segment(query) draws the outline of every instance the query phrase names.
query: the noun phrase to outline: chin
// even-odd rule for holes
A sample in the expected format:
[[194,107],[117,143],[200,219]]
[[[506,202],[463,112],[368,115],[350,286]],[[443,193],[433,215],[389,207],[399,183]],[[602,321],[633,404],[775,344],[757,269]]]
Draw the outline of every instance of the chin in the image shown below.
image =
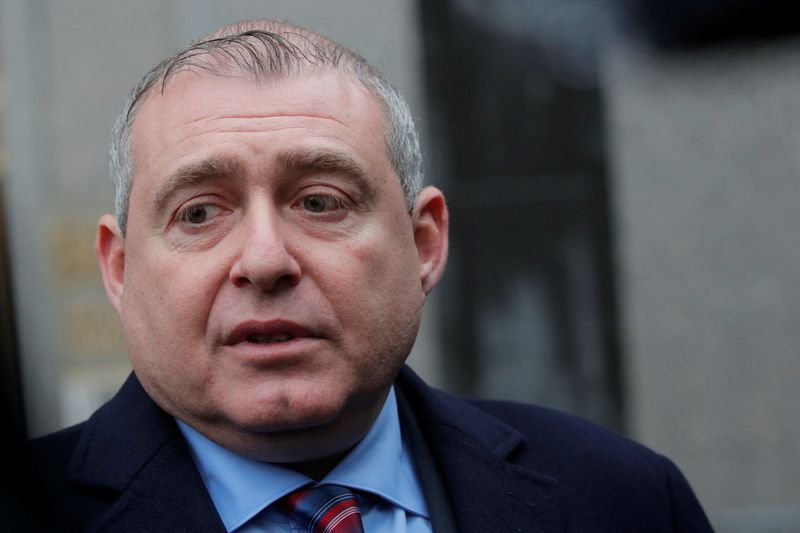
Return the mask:
[[257,433],[276,433],[301,431],[324,427],[332,424],[343,415],[345,408],[345,402],[332,396],[316,395],[311,396],[298,394],[279,395],[272,394],[254,398],[241,399],[228,407],[226,418],[245,431]]
[[339,453],[353,446],[359,437],[343,430],[349,427],[348,417],[342,413],[332,413],[330,409],[310,412],[294,413],[284,413],[276,417],[269,417],[257,412],[237,413],[235,418],[230,418],[228,429],[217,432],[219,443],[233,450],[260,461],[280,463],[289,463],[306,461]]
[[274,434],[307,431],[317,428],[323,428],[331,424],[336,420],[336,416],[310,415],[306,413],[299,415],[291,413],[286,413],[279,416],[269,416],[262,413],[238,413],[227,418],[232,425],[244,431],[257,434]]

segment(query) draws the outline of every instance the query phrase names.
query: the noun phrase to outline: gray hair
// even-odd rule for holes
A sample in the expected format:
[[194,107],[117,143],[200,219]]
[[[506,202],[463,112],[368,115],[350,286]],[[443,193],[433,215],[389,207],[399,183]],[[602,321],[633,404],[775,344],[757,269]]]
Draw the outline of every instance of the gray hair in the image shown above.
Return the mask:
[[409,107],[401,93],[392,86],[379,71],[362,57],[339,44],[315,33],[289,24],[265,20],[242,22],[226,26],[204,37],[163,61],[145,75],[130,94],[112,129],[110,148],[110,171],[115,191],[115,214],[121,233],[125,236],[134,170],[132,152],[132,127],[138,111],[149,92],[156,86],[163,93],[170,78],[179,72],[193,69],[219,76],[245,76],[254,82],[262,83],[272,79],[284,79],[295,73],[316,69],[336,69],[351,76],[379,99],[383,107],[385,118],[385,138],[390,162],[400,181],[408,210],[412,211],[417,195],[422,185],[421,157],[417,131]]

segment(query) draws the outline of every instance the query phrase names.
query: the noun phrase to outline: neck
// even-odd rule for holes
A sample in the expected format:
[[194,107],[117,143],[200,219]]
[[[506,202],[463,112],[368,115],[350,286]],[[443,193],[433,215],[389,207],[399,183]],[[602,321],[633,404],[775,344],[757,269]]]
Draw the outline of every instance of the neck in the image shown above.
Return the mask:
[[307,461],[292,463],[286,463],[282,465],[307,476],[316,481],[320,481],[341,462],[350,450],[348,449],[338,454],[318,459]]

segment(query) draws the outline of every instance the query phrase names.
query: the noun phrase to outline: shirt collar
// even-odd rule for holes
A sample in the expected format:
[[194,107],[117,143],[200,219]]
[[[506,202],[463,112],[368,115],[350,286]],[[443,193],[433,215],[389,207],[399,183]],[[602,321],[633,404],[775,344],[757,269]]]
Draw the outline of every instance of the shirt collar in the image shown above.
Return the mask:
[[[196,464],[226,529],[232,531],[245,523],[262,510],[285,495],[314,481],[304,475],[276,464],[261,462],[241,456],[215,443],[178,419],[179,427],[188,442]],[[380,413],[369,432],[321,482],[341,485],[373,494],[411,513],[429,518],[421,486],[415,472],[409,446],[402,435],[395,394],[392,388]]]

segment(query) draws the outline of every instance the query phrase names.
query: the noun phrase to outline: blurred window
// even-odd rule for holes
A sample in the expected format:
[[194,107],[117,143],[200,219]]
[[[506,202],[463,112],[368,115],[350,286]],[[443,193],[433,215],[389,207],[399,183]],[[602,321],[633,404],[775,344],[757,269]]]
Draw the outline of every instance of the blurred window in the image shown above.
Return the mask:
[[458,393],[530,401],[563,409],[617,428],[621,425],[621,393],[610,244],[603,114],[597,80],[597,51],[613,29],[614,3],[594,0],[585,2],[448,0],[422,3],[433,152],[435,181],[444,185],[452,213],[452,257],[443,292],[445,385]]

